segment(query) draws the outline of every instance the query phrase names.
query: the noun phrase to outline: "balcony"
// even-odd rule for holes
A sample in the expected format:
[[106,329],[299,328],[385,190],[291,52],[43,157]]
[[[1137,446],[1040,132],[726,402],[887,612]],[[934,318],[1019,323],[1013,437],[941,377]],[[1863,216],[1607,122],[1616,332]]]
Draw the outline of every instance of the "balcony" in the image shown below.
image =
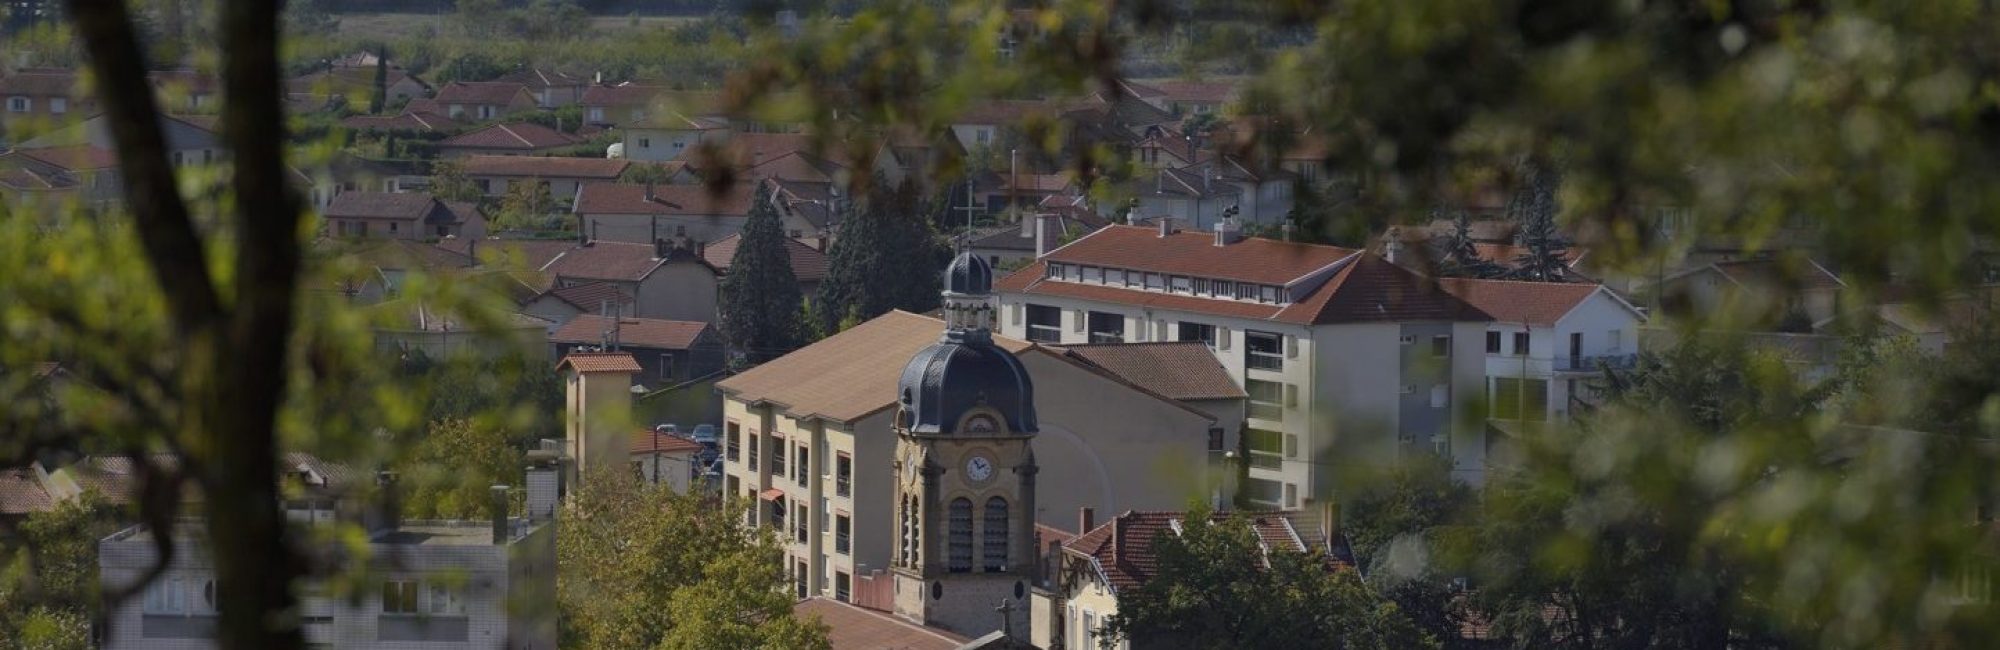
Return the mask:
[[1283,457],[1277,453],[1252,450],[1248,457],[1250,467],[1258,469],[1278,470],[1282,468]]
[[1029,324],[1027,331],[1027,339],[1032,342],[1045,343],[1061,343],[1061,329],[1057,326],[1037,324]]
[[1618,370],[1630,370],[1636,367],[1638,357],[1636,353],[1586,356],[1564,356],[1556,358],[1553,363],[1555,371],[1570,373],[1594,373],[1605,369]]
[[1251,369],[1275,371],[1282,371],[1284,367],[1284,357],[1279,354],[1252,351],[1246,354],[1245,361],[1247,367]]

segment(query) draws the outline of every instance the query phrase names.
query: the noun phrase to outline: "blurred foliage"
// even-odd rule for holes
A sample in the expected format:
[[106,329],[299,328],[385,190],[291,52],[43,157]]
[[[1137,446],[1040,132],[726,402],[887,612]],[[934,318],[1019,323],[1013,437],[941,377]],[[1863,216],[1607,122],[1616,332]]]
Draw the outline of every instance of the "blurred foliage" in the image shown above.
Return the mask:
[[792,600],[780,543],[770,529],[745,527],[745,503],[718,504],[699,496],[677,494],[666,484],[643,484],[622,468],[588,475],[568,497],[561,534],[557,538],[558,572],[557,592],[564,647],[694,649],[755,647],[800,650],[828,647],[824,625],[791,617]]
[[31,513],[11,525],[5,540],[11,554],[0,581],[0,648],[33,648],[64,649],[89,647],[91,621],[100,610],[96,542],[116,528],[111,511],[92,493],[82,498],[60,504],[50,511]]
[[434,420],[414,441],[415,451],[397,465],[402,514],[412,518],[476,520],[488,515],[491,501],[489,490],[494,485],[523,485],[524,450],[502,429],[478,426],[463,419]]

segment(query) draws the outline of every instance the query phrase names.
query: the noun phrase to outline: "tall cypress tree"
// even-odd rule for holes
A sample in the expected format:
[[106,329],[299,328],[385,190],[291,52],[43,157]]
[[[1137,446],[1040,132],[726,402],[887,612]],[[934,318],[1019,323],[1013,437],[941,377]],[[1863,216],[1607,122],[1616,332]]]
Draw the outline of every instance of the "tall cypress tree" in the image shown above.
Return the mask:
[[370,103],[369,114],[380,114],[384,109],[387,99],[387,59],[386,48],[378,48],[376,53],[377,63],[374,79],[373,90]]
[[1531,159],[1522,162],[1522,183],[1508,207],[1508,216],[1518,224],[1517,244],[1528,250],[1516,258],[1514,270],[1507,275],[1511,279],[1550,282],[1564,282],[1568,280],[1567,251],[1568,243],[1556,221],[1560,206],[1557,196],[1562,180],[1560,172],[1549,162]]
[[865,321],[894,309],[926,313],[938,305],[942,266],[947,261],[945,248],[939,244],[918,189],[907,182],[893,190],[878,184],[863,203],[842,219],[830,252],[828,277],[821,283],[814,304],[824,332],[836,332],[844,320]]
[[1438,269],[1440,275],[1448,277],[1489,278],[1499,277],[1505,272],[1498,264],[1480,256],[1470,235],[1469,216],[1463,211],[1457,211],[1452,215],[1453,231],[1448,237],[1431,239],[1433,258],[1439,260]]
[[771,200],[771,187],[761,182],[729,269],[720,287],[719,326],[728,344],[753,362],[760,362],[783,355],[801,345],[804,329],[801,319],[802,297],[792,266],[779,215]]

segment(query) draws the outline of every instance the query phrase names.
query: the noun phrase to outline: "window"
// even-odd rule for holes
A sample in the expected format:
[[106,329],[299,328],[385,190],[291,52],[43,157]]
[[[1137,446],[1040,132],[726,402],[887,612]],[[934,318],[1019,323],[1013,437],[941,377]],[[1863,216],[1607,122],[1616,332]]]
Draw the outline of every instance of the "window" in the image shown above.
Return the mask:
[[985,505],[982,555],[984,571],[990,573],[1007,571],[1009,555],[1009,509],[1006,499],[996,496],[988,499]]
[[1193,293],[1191,278],[1184,276],[1170,276],[1170,290],[1172,293],[1185,294]]
[[771,474],[782,477],[789,476],[786,464],[786,446],[782,440],[774,438],[770,450]]
[[1529,332],[1516,332],[1513,336],[1513,354],[1517,356],[1526,356],[1529,352],[1531,341],[1531,336]]
[[781,531],[785,529],[785,521],[789,507],[786,499],[781,498],[772,502],[771,517],[769,522],[772,527]]
[[1283,484],[1277,481],[1253,478],[1246,482],[1244,493],[1247,499],[1252,502],[1268,508],[1275,508],[1279,506],[1282,500]]
[[1104,271],[1101,267],[1089,266],[1083,266],[1081,269],[1081,275],[1083,282],[1102,283],[1104,280]]
[[445,585],[433,583],[429,585],[429,601],[427,611],[433,615],[459,615],[464,613],[464,604],[457,591],[452,589]]
[[143,610],[147,614],[187,614],[187,609],[184,579],[176,577],[160,577],[147,586]]
[[1210,427],[1208,431],[1208,451],[1213,452],[1221,452],[1225,450],[1224,431],[1223,427]]
[[1284,503],[1284,507],[1289,508],[1297,508],[1297,492],[1296,485],[1291,483],[1287,483],[1283,485]]
[[588,119],[593,122],[604,123],[604,113],[602,107],[593,107],[588,110]]
[[10,97],[8,101],[8,108],[9,112],[22,113],[29,112],[32,103],[29,97]]
[[808,449],[804,444],[797,447],[797,453],[793,464],[795,468],[796,482],[799,486],[803,487],[807,486],[808,482],[810,469]]
[[1284,383],[1251,379],[1245,382],[1246,391],[1249,395],[1248,417],[1273,421],[1283,421],[1283,401]]
[[1492,415],[1495,419],[1510,420],[1544,421],[1547,413],[1548,386],[1546,381],[1509,378],[1494,378],[1493,382]]
[[1283,369],[1283,341],[1279,334],[1249,330],[1245,330],[1245,364],[1248,368],[1279,371]]
[[848,515],[841,514],[835,516],[835,539],[834,548],[836,553],[845,554],[850,553],[850,540],[851,520]]
[[1027,324],[1027,337],[1029,341],[1052,343],[1061,342],[1061,313],[1059,309],[1051,306],[1030,304],[1026,306]]
[[809,538],[809,518],[806,505],[798,502],[794,507],[794,515],[793,528],[795,541],[802,543],[807,543]]
[[1622,329],[1612,329],[1607,332],[1607,348],[1609,351],[1616,352],[1622,349]]
[[1216,349],[1216,329],[1213,325],[1201,323],[1183,321],[1178,324],[1178,341],[1201,341],[1211,349]]
[[1451,337],[1447,335],[1436,335],[1432,337],[1431,346],[1432,356],[1442,358],[1450,356],[1450,349]]
[[988,129],[976,129],[976,142],[980,144],[986,144],[990,142],[991,138],[991,131]]
[[1486,332],[1485,346],[1487,354],[1500,354],[1502,351],[1502,337],[1500,332],[1492,331]]
[[1284,438],[1281,432],[1258,429],[1244,429],[1245,443],[1249,450],[1249,462],[1252,467],[1267,469],[1279,469],[1282,465]]
[[391,234],[399,233],[399,224],[393,220],[388,223],[388,229]]
[[1258,298],[1259,302],[1270,303],[1275,303],[1280,301],[1279,288],[1275,286],[1265,285],[1260,285],[1258,292]]
[[410,580],[392,580],[383,582],[382,599],[382,614],[420,614],[418,603],[418,582]]
[[687,230],[685,225],[675,225],[675,237],[685,237],[687,234]]
[[1205,278],[1194,278],[1192,281],[1192,291],[1195,295],[1208,296],[1214,293],[1213,287],[1214,283],[1209,279]]
[[900,505],[901,509],[900,522],[901,528],[900,543],[900,558],[902,566],[913,567],[918,562],[920,543],[920,528],[916,525],[917,513],[916,497],[907,495]]
[[49,112],[52,114],[63,114],[67,112],[67,98],[51,98],[49,101]]
[[1149,290],[1160,290],[1164,288],[1164,279],[1159,273],[1144,273],[1144,287]]
[[835,487],[837,496],[846,497],[851,495],[852,465],[851,456],[844,452],[839,452],[836,457]]
[[496,113],[495,107],[488,105],[483,105],[479,107],[479,115],[481,119],[491,119]]
[[734,463],[740,461],[741,429],[738,423],[731,422],[726,424],[727,435],[725,451],[727,461]]
[[851,577],[847,572],[835,572],[834,588],[836,601],[847,602],[850,600],[851,588]]
[[1449,403],[1449,386],[1445,384],[1438,384],[1431,387],[1430,404],[1431,408],[1445,408]]
[[754,430],[748,434],[748,443],[746,465],[753,470],[760,470],[758,451],[760,435]]
[[650,142],[650,138],[643,137],[639,139],[639,148],[646,149],[651,147]]
[[1087,610],[1083,615],[1081,622],[1081,632],[1080,636],[1081,640],[1080,648],[1093,648],[1098,647],[1097,639],[1096,620],[1094,613]]
[[1119,343],[1124,341],[1125,319],[1121,314],[1092,311],[1088,313],[1089,342],[1094,343]]
[[1106,269],[1103,271],[1104,283],[1110,285],[1117,285],[1121,286],[1127,283],[1126,272],[1122,269]]
[[808,597],[808,569],[806,564],[802,561],[795,564],[795,589],[796,597],[802,599]]
[[1058,263],[1051,262],[1045,268],[1045,277],[1052,279],[1061,279],[1063,276],[1063,270],[1065,265]]
[[965,497],[955,498],[948,506],[948,571],[955,573],[971,572],[973,560],[973,511],[972,502]]

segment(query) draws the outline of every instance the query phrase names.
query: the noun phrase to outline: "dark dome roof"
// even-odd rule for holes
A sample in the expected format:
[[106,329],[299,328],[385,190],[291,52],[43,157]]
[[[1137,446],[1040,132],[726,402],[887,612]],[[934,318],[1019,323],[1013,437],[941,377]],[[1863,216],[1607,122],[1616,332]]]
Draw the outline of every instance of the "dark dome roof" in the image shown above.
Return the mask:
[[993,270],[986,260],[967,252],[958,255],[946,270],[945,291],[965,295],[982,295],[991,293]]
[[1025,367],[1013,354],[993,344],[986,330],[950,330],[941,341],[917,352],[905,367],[899,382],[899,403],[902,409],[903,426],[913,433],[940,435],[954,434],[960,420],[971,409],[984,405],[999,411],[1006,419],[1005,428],[1016,434],[1034,433],[1039,430],[1033,403],[1033,388]]

